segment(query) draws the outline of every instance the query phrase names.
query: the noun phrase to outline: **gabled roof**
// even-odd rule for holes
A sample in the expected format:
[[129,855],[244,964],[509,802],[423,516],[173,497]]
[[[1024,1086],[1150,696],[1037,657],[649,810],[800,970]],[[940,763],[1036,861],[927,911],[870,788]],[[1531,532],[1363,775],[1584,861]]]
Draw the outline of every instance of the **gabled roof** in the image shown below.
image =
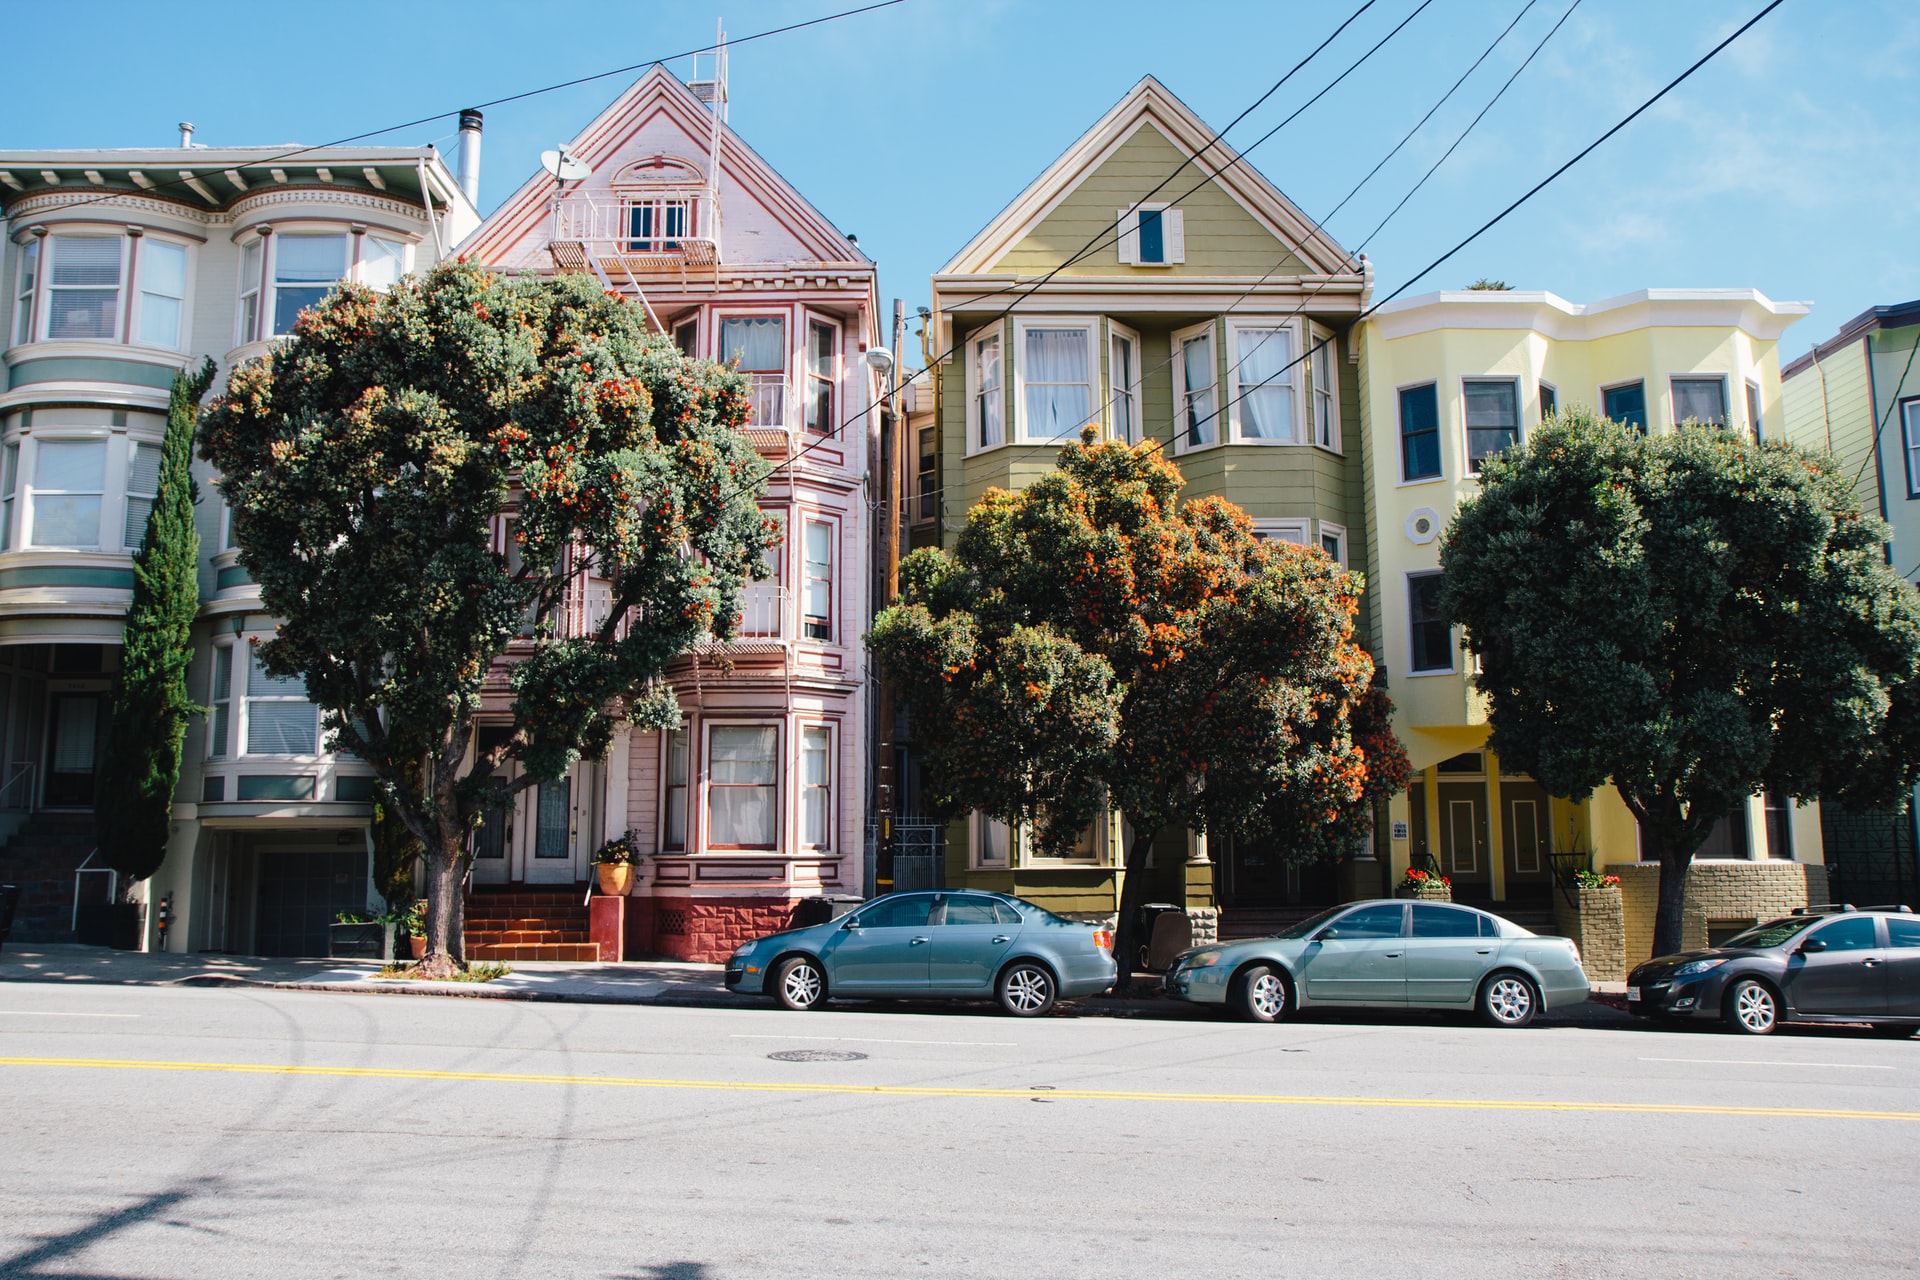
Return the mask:
[[[567,152],[599,174],[618,163],[622,147],[650,120],[663,113],[694,138],[708,138],[713,122],[708,108],[677,76],[655,63],[566,145]],[[821,262],[871,265],[870,259],[728,126],[721,126],[720,171],[747,196],[761,204]],[[458,248],[463,255],[485,262],[497,261],[514,246],[536,233],[544,236],[555,180],[542,169],[538,170]]]
[[1873,332],[1910,327],[1920,322],[1920,299],[1903,303],[1871,307],[1844,323],[1834,337],[1821,342],[1783,367],[1782,374],[1783,379],[1797,374],[1812,366],[1817,359],[1825,359],[1833,353]]
[[1142,127],[1155,127],[1195,162],[1168,182],[1163,198],[1172,199],[1212,174],[1215,183],[1285,245],[1294,250],[1312,272],[1327,274],[1353,273],[1359,270],[1349,254],[1273,184],[1246,161],[1161,82],[1149,74],[1143,79],[1009,204],[938,272],[942,275],[985,273],[1011,248],[1019,243],[1115,150]]

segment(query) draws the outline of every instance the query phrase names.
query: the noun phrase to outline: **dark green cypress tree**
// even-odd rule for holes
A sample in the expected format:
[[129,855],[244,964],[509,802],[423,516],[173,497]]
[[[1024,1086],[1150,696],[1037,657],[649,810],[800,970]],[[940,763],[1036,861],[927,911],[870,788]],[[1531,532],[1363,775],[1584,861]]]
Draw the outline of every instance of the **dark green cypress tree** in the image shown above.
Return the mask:
[[191,630],[199,604],[197,573],[199,539],[195,523],[196,487],[190,471],[198,405],[211,383],[215,366],[209,358],[199,371],[174,375],[155,498],[142,543],[133,561],[134,588],[124,630],[122,662],[113,686],[111,714],[103,745],[96,818],[101,854],[128,886],[151,876],[165,860],[174,792],[178,784],[187,720],[201,709],[188,699],[186,676],[192,653]]

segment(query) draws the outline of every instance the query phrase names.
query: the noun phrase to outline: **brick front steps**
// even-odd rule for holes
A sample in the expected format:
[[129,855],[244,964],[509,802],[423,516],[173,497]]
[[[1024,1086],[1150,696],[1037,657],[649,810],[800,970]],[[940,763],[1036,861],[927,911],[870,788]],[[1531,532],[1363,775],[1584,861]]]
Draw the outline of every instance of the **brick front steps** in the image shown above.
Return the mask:
[[479,889],[469,895],[466,902],[465,938],[467,959],[471,962],[548,961],[599,962],[600,945],[589,941],[589,912],[584,903],[584,890],[539,891],[531,890],[500,891]]

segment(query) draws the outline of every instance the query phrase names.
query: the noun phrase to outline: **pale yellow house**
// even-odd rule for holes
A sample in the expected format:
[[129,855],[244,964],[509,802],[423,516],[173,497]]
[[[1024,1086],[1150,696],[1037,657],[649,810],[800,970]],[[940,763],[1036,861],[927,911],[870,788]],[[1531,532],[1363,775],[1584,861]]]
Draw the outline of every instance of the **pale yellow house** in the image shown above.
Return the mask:
[[[1390,803],[1389,883],[1417,861],[1435,861],[1463,899],[1545,907],[1553,891],[1554,855],[1590,855],[1594,868],[1638,863],[1637,825],[1610,788],[1579,802],[1549,796],[1532,778],[1505,772],[1486,747],[1486,714],[1457,635],[1439,611],[1441,538],[1460,501],[1476,491],[1480,459],[1520,440],[1554,409],[1580,403],[1655,432],[1692,417],[1771,439],[1785,438],[1777,339],[1809,304],[1775,302],[1752,290],[1647,290],[1583,307],[1541,291],[1445,291],[1390,303],[1364,321],[1354,346],[1359,369],[1365,540],[1372,647],[1397,707],[1395,723],[1415,769],[1413,785]],[[1821,864],[1823,854],[1817,808],[1757,795],[1721,823],[1698,858],[1704,862]],[[1770,908],[1768,900],[1700,910],[1699,926],[1711,932]],[[1805,894],[1805,872],[1729,867],[1727,873]]]

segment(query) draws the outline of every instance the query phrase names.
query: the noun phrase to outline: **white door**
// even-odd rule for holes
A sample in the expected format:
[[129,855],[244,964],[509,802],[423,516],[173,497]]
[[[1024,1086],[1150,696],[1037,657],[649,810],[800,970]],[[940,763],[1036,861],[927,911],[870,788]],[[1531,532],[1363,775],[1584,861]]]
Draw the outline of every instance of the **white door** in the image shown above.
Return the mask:
[[481,824],[473,833],[472,881],[477,884],[506,884],[509,880],[514,843],[516,810],[514,800],[505,796],[509,779],[505,777],[497,777],[492,781],[502,803],[488,808]]

